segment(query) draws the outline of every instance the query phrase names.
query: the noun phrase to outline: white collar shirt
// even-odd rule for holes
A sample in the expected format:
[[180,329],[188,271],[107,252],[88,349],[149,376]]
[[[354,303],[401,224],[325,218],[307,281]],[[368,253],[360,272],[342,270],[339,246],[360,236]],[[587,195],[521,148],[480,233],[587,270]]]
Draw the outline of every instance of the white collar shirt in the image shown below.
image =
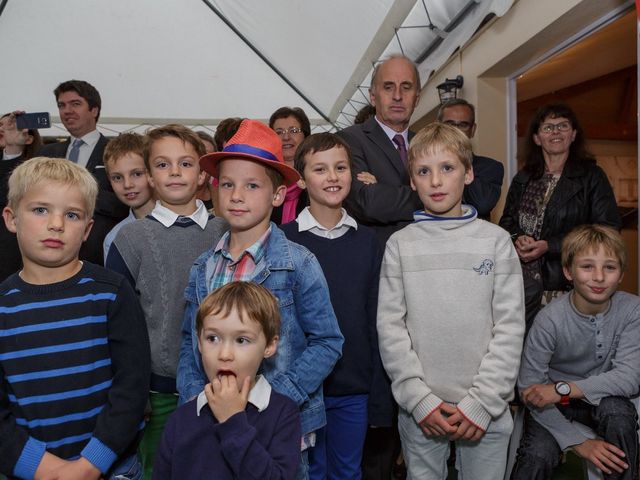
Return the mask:
[[401,132],[398,132],[394,130],[380,121],[377,117],[374,117],[376,121],[380,126],[393,144],[393,145],[397,150],[397,146],[394,141],[393,143],[393,139],[397,134],[401,134],[404,138],[407,152],[409,148],[408,131],[409,132],[408,128]]
[[209,214],[203,202],[200,199],[196,200],[197,208],[191,215],[180,215],[161,204],[161,202],[157,199],[155,206],[150,215],[161,223],[167,228],[173,225],[179,217],[185,217],[189,218],[199,225],[203,231],[205,229],[209,218]]
[[298,232],[308,231],[313,234],[328,239],[336,239],[346,234],[351,227],[357,230],[357,221],[347,214],[346,210],[342,208],[342,216],[339,222],[332,228],[328,229],[320,224],[311,213],[309,207],[305,207],[296,219],[298,224]]

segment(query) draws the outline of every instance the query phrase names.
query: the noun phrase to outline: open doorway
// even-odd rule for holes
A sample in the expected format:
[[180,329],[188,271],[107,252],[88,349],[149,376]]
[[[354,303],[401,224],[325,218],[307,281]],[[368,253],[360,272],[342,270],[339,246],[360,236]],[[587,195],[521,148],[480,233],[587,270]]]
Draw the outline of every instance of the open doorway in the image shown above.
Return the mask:
[[637,18],[635,9],[631,9],[588,36],[579,39],[560,52],[522,73],[515,80],[516,102],[518,164],[514,171],[521,167],[524,135],[530,120],[536,110],[544,104],[561,101],[571,106],[584,128],[590,151],[595,155],[598,163],[606,173],[613,188],[624,224],[622,233],[629,252],[629,267],[620,289],[638,294],[638,159],[637,52]]

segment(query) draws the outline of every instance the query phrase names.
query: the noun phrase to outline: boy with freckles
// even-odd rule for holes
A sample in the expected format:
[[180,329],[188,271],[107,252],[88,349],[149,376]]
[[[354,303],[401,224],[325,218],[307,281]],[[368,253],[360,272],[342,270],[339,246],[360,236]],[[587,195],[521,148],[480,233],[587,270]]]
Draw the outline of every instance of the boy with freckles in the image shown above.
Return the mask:
[[414,222],[391,236],[387,243],[381,270],[377,322],[381,358],[392,383],[392,390],[399,407],[398,427],[410,479],[446,479],[450,440],[456,441],[456,467],[461,477],[482,480],[495,480],[504,476],[507,448],[513,424],[507,402],[512,398],[519,365],[524,329],[523,287],[519,261],[508,233],[499,227],[478,218],[475,208],[462,204],[463,188],[473,180],[471,143],[457,128],[434,122],[419,132],[410,143],[408,165],[412,187],[418,194],[425,208],[414,213]]
[[300,420],[297,406],[291,399],[273,390],[264,376],[257,374],[261,362],[275,354],[279,340],[280,316],[277,299],[264,287],[250,282],[232,282],[209,294],[199,307],[196,319],[199,352],[208,381],[202,392],[193,400],[180,407],[170,419],[165,429],[155,461],[153,479],[191,479],[201,478],[232,479],[255,478],[266,479],[291,479],[295,476],[299,461]]

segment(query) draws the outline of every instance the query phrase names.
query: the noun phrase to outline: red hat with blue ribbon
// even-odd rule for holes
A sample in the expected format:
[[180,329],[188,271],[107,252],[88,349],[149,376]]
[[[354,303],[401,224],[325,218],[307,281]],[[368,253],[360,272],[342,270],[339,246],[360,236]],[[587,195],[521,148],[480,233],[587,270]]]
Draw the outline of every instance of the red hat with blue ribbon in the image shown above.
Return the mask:
[[287,186],[294,184],[301,178],[296,170],[288,166],[284,161],[282,153],[282,145],[280,137],[268,126],[256,120],[245,119],[241,123],[235,135],[230,139],[221,152],[213,152],[200,158],[200,168],[215,177],[218,177],[218,167],[220,162],[224,160],[243,159],[260,163],[281,173]]

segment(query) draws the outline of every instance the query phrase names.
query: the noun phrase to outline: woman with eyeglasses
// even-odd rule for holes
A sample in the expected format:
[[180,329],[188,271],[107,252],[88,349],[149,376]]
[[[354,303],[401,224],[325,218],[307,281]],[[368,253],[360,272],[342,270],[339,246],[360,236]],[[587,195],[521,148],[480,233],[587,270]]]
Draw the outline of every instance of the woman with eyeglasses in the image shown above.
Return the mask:
[[527,329],[542,306],[571,288],[569,281],[564,277],[561,265],[561,244],[565,235],[575,227],[582,224],[604,224],[620,229],[621,223],[613,191],[603,170],[596,165],[595,159],[586,149],[584,133],[574,112],[565,104],[550,104],[540,108],[531,120],[526,137],[524,168],[515,175],[509,189],[502,218],[498,224],[511,233],[516,249],[521,261],[525,288],[526,315]]
[[[281,107],[272,114],[269,121],[269,127],[275,131],[281,139],[283,155],[286,164],[293,168],[295,153],[299,145],[310,133],[310,122],[306,114],[301,108]],[[298,183],[288,187],[283,205],[273,209],[271,220],[277,224],[284,224],[294,220],[297,216],[308,204],[308,198],[305,190]]]

